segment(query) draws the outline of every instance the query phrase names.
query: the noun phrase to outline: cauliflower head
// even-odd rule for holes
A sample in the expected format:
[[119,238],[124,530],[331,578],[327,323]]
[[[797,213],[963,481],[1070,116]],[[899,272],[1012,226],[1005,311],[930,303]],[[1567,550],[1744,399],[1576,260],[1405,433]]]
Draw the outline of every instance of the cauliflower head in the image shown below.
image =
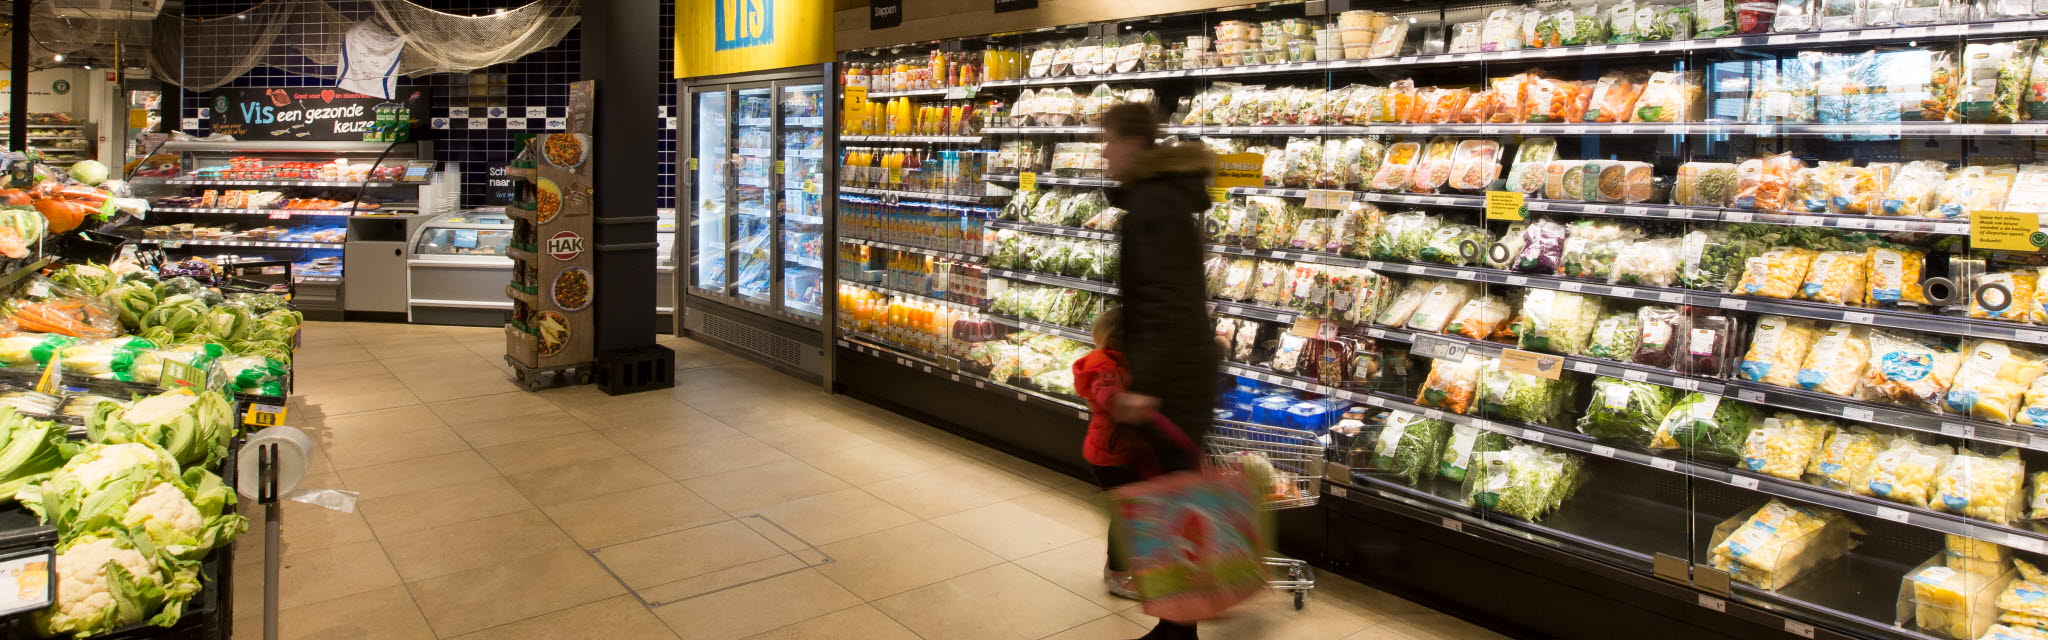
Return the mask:
[[176,475],[177,463],[163,449],[140,443],[101,445],[88,447],[59,470],[59,474],[67,474],[84,487],[96,487],[105,483],[107,479],[132,467],[139,466],[153,466],[172,476]]
[[66,632],[84,634],[110,630],[141,622],[147,614],[147,603],[142,600],[143,592],[162,591],[160,578],[154,563],[121,537],[92,534],[75,539],[56,556],[57,602],[37,617],[45,632],[54,634]]
[[127,527],[143,527],[148,530],[158,526],[165,526],[176,532],[197,537],[205,523],[203,515],[179,488],[169,483],[159,483],[136,499],[128,508],[122,518],[121,523]]

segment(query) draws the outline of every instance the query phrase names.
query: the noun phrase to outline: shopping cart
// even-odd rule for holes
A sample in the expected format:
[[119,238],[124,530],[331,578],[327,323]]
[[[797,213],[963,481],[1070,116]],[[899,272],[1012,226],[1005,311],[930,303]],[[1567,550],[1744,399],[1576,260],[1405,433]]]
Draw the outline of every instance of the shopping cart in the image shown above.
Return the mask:
[[[1274,484],[1263,506],[1268,511],[1313,506],[1319,501],[1324,448],[1315,432],[1224,420],[1218,420],[1206,439],[1207,455],[1218,466],[1237,466],[1248,456],[1264,458],[1274,470]],[[1305,561],[1279,557],[1264,558],[1273,575],[1268,581],[1269,588],[1291,592],[1296,610],[1304,607],[1306,594],[1316,585],[1313,570]]]

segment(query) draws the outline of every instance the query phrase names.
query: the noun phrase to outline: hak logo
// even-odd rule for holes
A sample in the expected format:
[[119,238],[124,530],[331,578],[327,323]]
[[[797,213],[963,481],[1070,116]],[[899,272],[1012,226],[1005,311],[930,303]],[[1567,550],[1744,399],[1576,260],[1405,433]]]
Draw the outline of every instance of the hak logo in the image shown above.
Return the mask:
[[767,44],[774,42],[773,23],[773,0],[711,0],[715,8],[715,50],[721,51]]
[[585,247],[584,240],[581,236],[571,231],[561,231],[545,241],[544,250],[555,259],[563,261],[572,260],[582,253]]

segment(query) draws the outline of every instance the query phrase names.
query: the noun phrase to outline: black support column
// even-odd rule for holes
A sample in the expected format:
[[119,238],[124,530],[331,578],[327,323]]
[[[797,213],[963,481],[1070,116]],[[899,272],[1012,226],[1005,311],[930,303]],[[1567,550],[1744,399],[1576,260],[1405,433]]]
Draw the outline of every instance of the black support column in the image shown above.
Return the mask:
[[27,150],[28,101],[30,78],[30,14],[33,3],[28,0],[13,0],[11,36],[10,101],[9,108],[11,115],[8,126],[10,151],[20,152]]
[[581,37],[583,78],[595,81],[594,141],[596,170],[595,249],[596,356],[601,373],[609,361],[648,359],[651,349],[667,354],[659,359],[673,372],[673,354],[655,344],[657,153],[656,107],[660,104],[657,84],[661,21],[660,3],[649,0],[598,0],[582,3]]

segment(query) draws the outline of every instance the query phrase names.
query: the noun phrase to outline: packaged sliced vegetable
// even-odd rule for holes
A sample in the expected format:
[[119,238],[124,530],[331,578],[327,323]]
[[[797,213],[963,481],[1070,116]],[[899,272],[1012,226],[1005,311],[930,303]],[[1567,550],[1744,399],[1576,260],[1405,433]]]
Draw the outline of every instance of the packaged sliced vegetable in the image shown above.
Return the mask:
[[1811,320],[1774,315],[1764,315],[1757,319],[1754,337],[1747,353],[1738,364],[1738,370],[1743,379],[1789,388],[1797,386],[1797,374],[1815,340],[1820,337],[1821,331]]
[[1973,340],[1964,344],[1961,352],[1962,364],[1954,376],[1944,399],[1947,411],[2002,423],[2012,423],[2030,384],[2048,372],[2048,357],[2030,350],[2015,348],[2000,342],[1987,340]]
[[1606,23],[1609,33],[1606,43],[1615,44],[1638,42],[1637,23],[1638,4],[1633,0],[1620,0],[1605,7]]
[[1935,192],[1945,179],[1947,172],[1947,163],[1933,160],[1914,160],[1901,167],[1888,186],[1881,202],[1881,212],[1873,212],[1877,215],[1917,217],[1930,217],[1934,215],[1933,206]]
[[1412,329],[1434,333],[1442,332],[1452,315],[1460,309],[1474,294],[1475,288],[1472,284],[1453,280],[1443,280],[1438,282],[1428,290],[1421,303],[1409,318],[1407,326]]
[[1815,476],[1820,486],[1870,496],[1869,479],[1876,458],[1885,448],[1884,436],[1863,426],[1849,425],[1835,431],[1813,458],[1807,469],[1807,473]]
[[2013,422],[2022,426],[2041,427],[2048,428],[2048,375],[2042,378],[2038,378],[2030,384],[2023,398],[2023,404]]
[[2005,42],[1974,42],[1963,45],[1961,84],[1958,92],[1957,109],[1969,123],[2011,123],[2020,120],[2022,103],[2029,86],[2028,75],[2036,41],[2030,38]]
[[1522,305],[1519,343],[1521,348],[1563,354],[1579,354],[1584,352],[1596,323],[1603,314],[1603,302],[1601,297],[1544,289],[1531,289],[1527,294]]
[[1412,142],[1400,142],[1389,147],[1385,158],[1372,180],[1371,189],[1378,191],[1390,192],[1407,190],[1413,177],[1422,152],[1422,145]]
[[1279,308],[1289,288],[1289,276],[1291,272],[1286,263],[1272,260],[1260,260],[1257,264],[1256,281],[1252,288],[1251,301],[1260,305]]
[[1507,180],[1507,188],[1527,194],[1540,194],[1544,183],[1544,168],[1556,157],[1556,142],[1554,138],[1543,137],[1527,139],[1519,146]]
[[1995,576],[2011,570],[2014,565],[2011,549],[1996,543],[1954,534],[1944,534],[1944,564],[1953,569]]
[[1696,229],[1687,233],[1683,240],[1684,257],[1679,280],[1688,288],[1717,292],[1732,292],[1740,281],[1747,261],[1764,253],[1769,247],[1747,234],[1732,233],[1719,229]]
[[1445,224],[1434,229],[1416,256],[1422,261],[1460,266],[1472,264],[1482,257],[1491,245],[1491,241],[1485,229],[1473,225],[1457,224]]
[[1867,255],[1863,250],[1851,251],[1834,251],[1822,252],[1815,257],[1799,293],[1800,299],[1833,304],[1860,304],[1864,296]]
[[1307,347],[1308,339],[1286,331],[1279,336],[1279,343],[1268,366],[1275,371],[1284,374],[1292,374],[1297,372],[1303,359],[1303,351]]
[[1852,397],[1861,381],[1864,370],[1868,367],[1871,348],[1868,328],[1860,326],[1838,323],[1828,328],[1814,344],[1795,377],[1801,389],[1845,397]]
[[1585,122],[1627,122],[1632,115],[1636,101],[1643,91],[1647,76],[1645,72],[1637,70],[1614,70],[1606,73],[1595,82],[1588,105],[1582,117]]
[[1635,313],[1620,312],[1611,314],[1601,319],[1596,325],[1585,355],[1616,361],[1628,361],[1632,359],[1637,350],[1641,336],[1640,324]]
[[1416,402],[1420,406],[1435,408],[1462,414],[1469,412],[1475,396],[1480,372],[1485,361],[1475,355],[1468,355],[1461,362],[1442,359],[1431,359],[1431,370],[1422,386]]
[[1748,259],[1741,279],[1734,292],[1739,294],[1773,298],[1790,298],[1799,292],[1817,252],[1797,247],[1776,247],[1757,257]]
[[1683,355],[1678,370],[1687,374],[1717,377],[1727,377],[1732,375],[1733,351],[1739,327],[1731,317],[1719,315],[1705,315],[1690,318],[1691,325],[1688,331]]
[[1684,449],[1689,455],[1716,462],[1735,463],[1741,461],[1744,446],[1757,422],[1758,414],[1755,407],[1717,395],[1692,392],[1674,404],[1660,423],[1648,446],[1653,449],[1675,450]]
[[1822,562],[1836,558],[1855,546],[1852,536],[1863,532],[1852,520],[1834,510],[1787,503],[1773,498],[1731,530],[1716,527],[1715,537],[1720,539],[1710,549],[1711,565],[1730,574],[1731,578],[1769,590],[1776,590],[1789,584],[1801,574]]
[[1799,480],[1837,426],[1832,422],[1790,413],[1780,413],[1764,419],[1742,444],[1741,466],[1751,471],[1790,480]]
[[1885,499],[1917,506],[1928,506],[1935,481],[1955,455],[1953,448],[1942,444],[1924,444],[1904,436],[1893,439],[1888,447],[1877,455],[1872,464],[1872,470],[1868,483],[1870,494]]
[[1438,137],[1433,139],[1423,148],[1407,191],[1421,193],[1434,192],[1443,186],[1452,175],[1453,160],[1457,146],[1457,142],[1447,137]]
[[1637,311],[1637,324],[1640,328],[1637,348],[1630,358],[1630,362],[1658,368],[1674,369],[1683,348],[1690,326],[1688,319],[1675,308],[1658,306],[1644,306]]
[[1802,161],[1787,152],[1764,158],[1747,160],[1737,166],[1737,190],[1731,207],[1775,211],[1783,210],[1790,194],[1792,179],[1803,166]]
[[1591,400],[1577,422],[1578,431],[1595,438],[1637,446],[1648,446],[1677,399],[1676,390],[1658,385],[1615,378],[1604,377],[1594,380],[1591,389]]
[[1575,46],[1604,43],[1608,40],[1608,31],[1606,15],[1596,2],[1589,1],[1567,2],[1568,7],[1560,11],[1558,25],[1560,46]]
[[2022,491],[2026,477],[2018,449],[2007,448],[1997,456],[1983,455],[1966,448],[1955,455],[1934,482],[1934,498],[1929,506],[1936,511],[1944,511],[2002,525],[2014,523],[2021,517],[2024,501]]
[[1564,225],[1546,219],[1533,222],[1525,228],[1522,235],[1523,247],[1513,260],[1512,268],[1517,272],[1550,275],[1563,273],[1563,257],[1564,247],[1571,233]]
[[1880,329],[1869,332],[1870,358],[1864,374],[1862,394],[1866,399],[1938,411],[1962,361],[1961,355],[1947,344]]
[[1444,328],[1445,332],[1480,340],[1484,340],[1493,336],[1507,321],[1512,312],[1512,308],[1498,296],[1481,296],[1467,300]]
[[1398,327],[1405,326],[1413,314],[1434,287],[1434,283],[1426,281],[1418,281],[1402,289],[1378,315],[1375,319],[1375,323],[1385,326]]
[[1429,419],[1412,413],[1397,410],[1386,415],[1385,425],[1378,433],[1371,462],[1374,469],[1403,477],[1412,485],[1437,474],[1451,427],[1447,421]]
[[1681,165],[1677,172],[1672,194],[1673,203],[1686,206],[1709,207],[1724,207],[1732,200],[1735,191],[1736,165],[1727,163],[1689,162]]
[[1524,44],[1521,26],[1523,8],[1511,6],[1495,9],[1488,13],[1482,28],[1480,50],[1486,52],[1520,50]]
[[1501,149],[1499,143],[1491,140],[1466,140],[1459,143],[1454,154],[1448,187],[1467,192],[1482,192],[1490,189],[1499,176],[1501,167],[1499,161]]
[[1924,305],[1928,303],[1921,284],[1926,255],[1919,249],[1903,245],[1877,244],[1865,249],[1868,263],[1866,301],[1871,306],[1887,307]]
[[1477,454],[1508,449],[1511,443],[1505,435],[1466,425],[1454,425],[1438,468],[1438,475],[1448,480],[1461,483],[1465,481],[1468,470]]
[[1231,261],[1226,270],[1224,281],[1217,295],[1221,299],[1236,301],[1250,300],[1252,296],[1253,284],[1257,279],[1257,261],[1250,258],[1238,258]]
[[1677,281],[1682,258],[1683,242],[1682,238],[1661,238],[1633,242],[1624,246],[1615,259],[1611,282],[1620,284],[1665,287],[1670,286]]
[[2031,304],[2037,284],[2038,272],[2034,270],[2017,270],[1978,275],[1971,284],[1967,317],[2015,322],[2029,322]]

